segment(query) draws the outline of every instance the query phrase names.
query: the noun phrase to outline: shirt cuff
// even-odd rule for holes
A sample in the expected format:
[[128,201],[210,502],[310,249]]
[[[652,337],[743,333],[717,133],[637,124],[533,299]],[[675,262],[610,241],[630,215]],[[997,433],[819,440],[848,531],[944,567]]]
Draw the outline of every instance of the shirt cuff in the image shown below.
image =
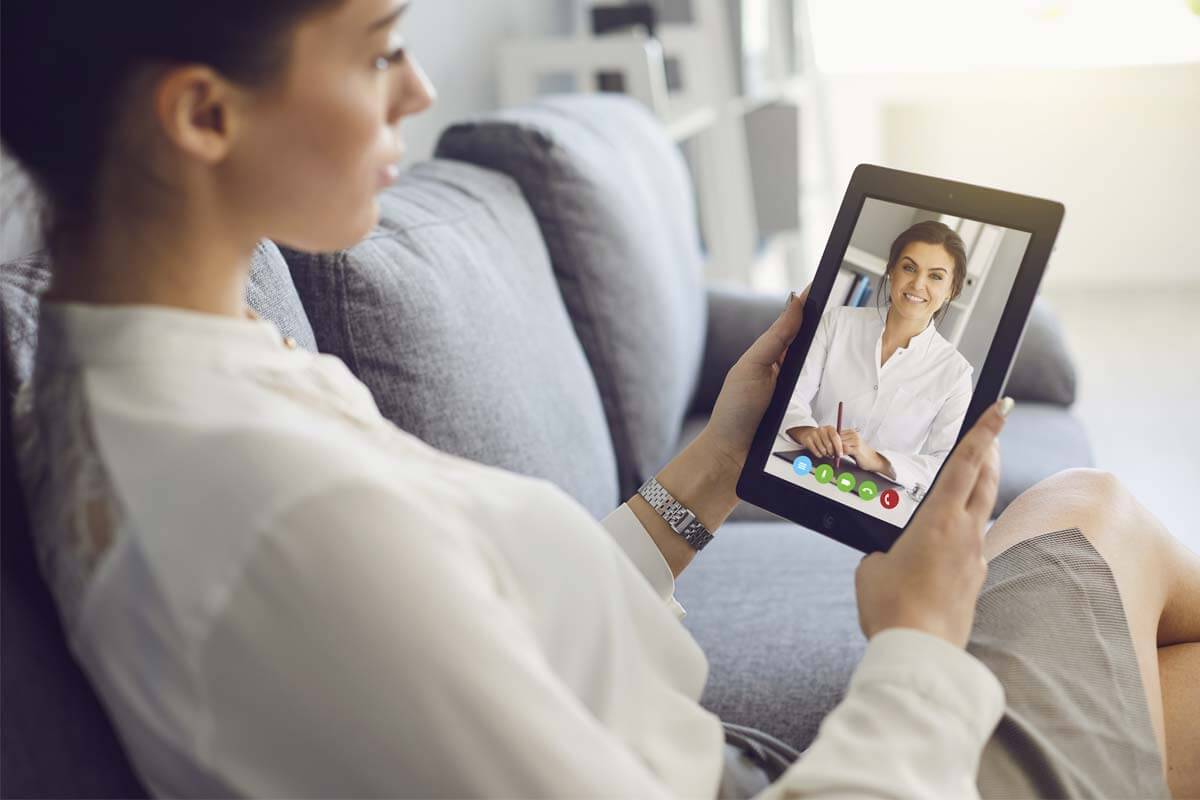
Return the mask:
[[794,413],[785,413],[780,428],[780,432],[786,436],[786,431],[793,427],[818,427],[817,422],[813,416],[792,412]]
[[876,683],[900,684],[911,689],[931,703],[944,708],[959,718],[981,749],[997,725],[1003,712],[1005,699],[1003,688],[999,681],[985,665],[967,652],[932,634],[910,628],[889,628],[875,635],[870,641],[863,658],[850,680],[851,687]]
[[686,611],[674,598],[674,575],[661,551],[627,503],[623,503],[606,517],[601,523],[650,584],[653,589],[680,620],[686,615]]
[[[911,457],[901,452],[883,449],[877,449],[878,454],[886,458],[891,465],[895,475],[894,482],[903,485],[906,489],[910,489],[920,480],[920,476],[915,468]],[[929,481],[923,481],[922,485],[925,491],[929,490]]]

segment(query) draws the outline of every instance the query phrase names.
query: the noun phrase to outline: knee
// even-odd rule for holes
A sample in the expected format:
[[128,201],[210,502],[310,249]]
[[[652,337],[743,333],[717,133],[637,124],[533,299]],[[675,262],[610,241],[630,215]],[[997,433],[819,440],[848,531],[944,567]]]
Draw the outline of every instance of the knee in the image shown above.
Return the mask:
[[1045,511],[1053,511],[1055,516],[1079,520],[1081,528],[1083,521],[1098,518],[1111,518],[1129,505],[1132,498],[1128,490],[1117,476],[1108,471],[1090,468],[1071,468],[1057,473],[1039,482],[1025,491],[1017,500],[1024,504],[1036,505]]
[[1057,473],[1035,484],[1029,491],[1052,496],[1064,501],[1083,500],[1092,504],[1101,503],[1111,499],[1119,499],[1128,495],[1128,491],[1117,476],[1105,470],[1090,468],[1071,468]]
[[1110,538],[1109,532],[1116,527],[1123,530],[1141,527],[1129,524],[1128,511],[1135,507],[1128,491],[1114,474],[1102,470],[1079,468],[1059,472],[1039,482],[1025,491],[1008,506],[989,532],[987,552],[994,555],[1016,542],[1049,532],[1076,528],[1095,545]]

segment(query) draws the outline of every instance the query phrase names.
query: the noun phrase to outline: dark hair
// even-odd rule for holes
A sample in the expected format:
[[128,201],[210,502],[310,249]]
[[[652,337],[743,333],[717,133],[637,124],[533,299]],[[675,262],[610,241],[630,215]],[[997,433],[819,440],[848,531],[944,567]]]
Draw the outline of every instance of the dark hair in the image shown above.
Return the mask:
[[[957,298],[961,292],[965,282],[967,257],[964,241],[958,233],[943,223],[933,220],[915,223],[895,238],[891,246],[884,277],[890,278],[892,272],[905,248],[914,241],[942,246],[954,259],[954,266],[949,301]],[[943,318],[948,307],[948,301],[941,311]]]
[[24,168],[39,196],[39,228],[51,250],[61,240],[87,231],[97,207],[100,175],[113,152],[131,88],[147,68],[194,63],[206,64],[230,80],[250,87],[269,87],[282,78],[291,53],[289,31],[303,18],[343,0],[64,0],[5,0],[3,7],[3,44],[0,48],[0,141]]

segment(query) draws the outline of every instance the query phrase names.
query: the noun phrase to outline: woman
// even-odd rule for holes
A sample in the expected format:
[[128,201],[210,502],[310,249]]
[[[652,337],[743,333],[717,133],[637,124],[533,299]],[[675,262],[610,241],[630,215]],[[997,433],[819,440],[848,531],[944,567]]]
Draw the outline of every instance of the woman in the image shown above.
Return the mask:
[[[250,252],[263,236],[316,251],[347,247],[368,232],[377,217],[376,192],[395,176],[400,122],[431,104],[433,90],[400,41],[398,0],[212,0],[202,3],[11,1],[5,4],[0,135],[44,193],[55,280],[44,300],[35,375],[19,396],[22,470],[48,575],[75,652],[104,701],[142,778],[156,794],[219,796],[740,796],[773,779],[767,795],[967,797],[981,784],[1011,789],[1073,770],[1163,793],[1162,763],[1196,743],[1192,724],[1161,715],[1157,643],[1195,640],[1200,571],[1132,504],[1110,517],[1115,489],[1071,517],[1088,535],[1066,543],[1072,554],[1112,561],[1130,624],[1100,634],[1082,623],[1061,645],[1120,684],[1113,703],[1099,702],[1050,742],[1029,739],[1046,725],[1021,714],[1047,697],[1025,698],[1021,675],[1005,676],[1009,699],[982,659],[963,651],[969,635],[1004,654],[1003,615],[988,609],[981,533],[995,498],[1002,405],[981,416],[893,551],[865,558],[857,573],[860,621],[871,643],[853,682],[809,752],[785,769],[754,772],[725,748],[721,723],[697,704],[708,664],[678,621],[672,583],[696,552],[638,495],[599,524],[553,485],[440,453],[382,419],[366,389],[334,358],[287,348],[274,325],[247,317],[243,300]],[[715,531],[736,504],[735,481],[802,312],[795,300],[731,369],[705,432],[656,476],[662,485]],[[1007,547],[990,567],[1009,569],[1062,525],[1065,505],[1041,510],[1032,491],[995,525]],[[1112,580],[1086,597],[1122,609]],[[1029,580],[1026,591],[1061,592],[1070,580]],[[1195,655],[1183,652],[1162,675],[1195,668]],[[1060,479],[1081,492],[1098,477],[1086,472]],[[1098,728],[1104,752],[1075,748]]]
[[[926,221],[914,224],[893,240],[879,296],[887,295],[886,318],[873,308],[832,307],[823,315],[782,423],[787,434],[819,457],[852,456],[860,467],[883,475],[920,495],[929,487],[956,440],[968,408],[972,391],[972,367],[937,330],[934,323],[961,292],[966,273],[966,248],[957,233],[940,222]],[[842,428],[837,427],[839,401],[843,404]]]

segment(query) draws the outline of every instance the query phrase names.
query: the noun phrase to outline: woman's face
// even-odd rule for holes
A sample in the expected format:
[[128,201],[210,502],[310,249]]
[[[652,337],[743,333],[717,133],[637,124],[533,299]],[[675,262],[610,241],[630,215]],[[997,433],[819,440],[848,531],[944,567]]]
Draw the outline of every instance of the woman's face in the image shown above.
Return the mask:
[[396,178],[396,165],[404,153],[399,131],[401,119],[430,107],[436,93],[418,64],[403,48],[401,33],[407,0],[346,0],[332,10],[302,21],[295,30],[287,73],[281,87],[254,97],[242,135],[229,157],[230,197],[236,198],[240,211],[256,220],[255,228],[262,235],[305,251],[332,251],[353,245],[369,232],[379,217],[377,193]]
[[952,255],[942,246],[923,242],[912,242],[903,249],[891,273],[891,291],[890,296],[892,308],[903,317],[910,320],[922,320],[926,322],[948,302],[951,294],[954,263]]

